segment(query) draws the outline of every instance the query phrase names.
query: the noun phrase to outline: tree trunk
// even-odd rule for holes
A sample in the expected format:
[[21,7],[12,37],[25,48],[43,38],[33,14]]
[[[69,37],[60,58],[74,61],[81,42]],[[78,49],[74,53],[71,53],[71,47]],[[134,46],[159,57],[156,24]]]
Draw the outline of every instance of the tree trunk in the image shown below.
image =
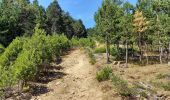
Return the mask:
[[147,63],[148,66],[149,62],[147,51],[147,44],[145,42],[145,48],[146,46],[145,51]]
[[109,43],[108,36],[106,36],[106,62],[108,65],[110,60],[109,55],[110,57],[109,52]]
[[125,66],[127,69],[128,65],[128,40],[126,38],[126,66]]
[[126,69],[128,66],[128,41],[126,39]]
[[169,42],[168,54],[168,61],[170,58],[170,44]]
[[18,91],[21,95],[24,85],[24,81],[23,80],[19,80],[18,89]]
[[160,47],[160,64],[162,64],[162,59],[163,49],[164,48]]
[[143,56],[142,51],[141,38],[141,33],[139,33],[139,47],[140,55],[139,59],[141,63],[142,61],[142,54]]

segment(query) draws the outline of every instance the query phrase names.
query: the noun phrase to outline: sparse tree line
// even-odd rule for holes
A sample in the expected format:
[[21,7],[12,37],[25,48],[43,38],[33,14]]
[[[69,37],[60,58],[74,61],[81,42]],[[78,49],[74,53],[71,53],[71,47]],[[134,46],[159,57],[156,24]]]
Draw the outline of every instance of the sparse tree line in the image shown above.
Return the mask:
[[33,30],[36,25],[39,24],[41,29],[42,28],[46,30],[47,34],[57,34],[55,33],[61,34],[65,34],[68,38],[77,37],[86,37],[87,35],[86,29],[81,20],[76,20],[69,15],[69,13],[63,11],[58,3],[58,2],[59,1],[55,0],[45,9],[43,6],[39,5],[38,0],[34,0],[31,4],[29,0],[1,0],[0,3],[0,43],[4,45],[5,47],[9,45],[10,42],[18,36],[30,36],[33,34]]
[[154,57],[159,59],[160,63],[163,63],[163,59],[169,59],[170,51],[170,1],[168,0],[138,0],[136,6],[133,5],[126,1],[122,0],[103,0],[102,6],[99,8],[95,15],[95,18],[96,24],[95,28],[90,30],[92,33],[95,29],[97,34],[98,34],[105,40],[107,57],[107,62],[109,62],[110,50],[110,45],[114,45],[118,50],[120,54],[121,52],[121,45],[124,45],[125,53],[123,58],[126,59],[126,63],[127,63],[129,58],[133,58],[135,56],[134,55],[138,56],[140,62],[144,61],[142,59],[146,58],[146,60],[145,60],[148,65],[150,58]]

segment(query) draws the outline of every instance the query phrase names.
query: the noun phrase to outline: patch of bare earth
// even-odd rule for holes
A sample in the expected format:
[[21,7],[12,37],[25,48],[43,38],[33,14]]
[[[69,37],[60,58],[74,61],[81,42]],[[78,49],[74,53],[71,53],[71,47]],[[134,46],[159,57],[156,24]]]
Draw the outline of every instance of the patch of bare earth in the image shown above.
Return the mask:
[[[50,91],[44,94],[41,94],[37,96],[32,97],[32,100],[102,100],[103,94],[100,90],[98,83],[95,78],[95,72],[96,74],[95,67],[90,64],[89,61],[89,60],[83,51],[79,50],[75,50],[70,53],[70,54],[63,57],[63,60],[61,64],[60,65],[63,69],[60,70],[61,72],[66,74],[63,78],[54,80],[46,84],[46,86]],[[56,68],[58,66],[57,64]]]

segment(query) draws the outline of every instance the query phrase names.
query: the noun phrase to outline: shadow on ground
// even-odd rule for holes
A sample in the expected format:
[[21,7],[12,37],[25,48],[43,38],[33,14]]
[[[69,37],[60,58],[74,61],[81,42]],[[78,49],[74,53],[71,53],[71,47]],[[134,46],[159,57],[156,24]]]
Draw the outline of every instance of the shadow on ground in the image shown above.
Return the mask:
[[39,79],[38,78],[37,83],[47,84],[52,81],[54,80],[63,78],[66,74],[62,72],[57,71],[59,72],[52,71],[48,71],[50,72],[44,72],[39,75],[41,75]]

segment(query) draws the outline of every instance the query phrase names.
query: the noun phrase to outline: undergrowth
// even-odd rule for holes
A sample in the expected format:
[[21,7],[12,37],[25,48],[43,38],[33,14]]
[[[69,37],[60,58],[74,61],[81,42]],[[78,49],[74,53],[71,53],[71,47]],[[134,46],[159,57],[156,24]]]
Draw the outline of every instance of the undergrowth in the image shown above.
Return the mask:
[[108,67],[106,67],[104,68],[96,74],[96,77],[99,82],[104,81],[110,79],[110,76],[112,72],[112,68]]

